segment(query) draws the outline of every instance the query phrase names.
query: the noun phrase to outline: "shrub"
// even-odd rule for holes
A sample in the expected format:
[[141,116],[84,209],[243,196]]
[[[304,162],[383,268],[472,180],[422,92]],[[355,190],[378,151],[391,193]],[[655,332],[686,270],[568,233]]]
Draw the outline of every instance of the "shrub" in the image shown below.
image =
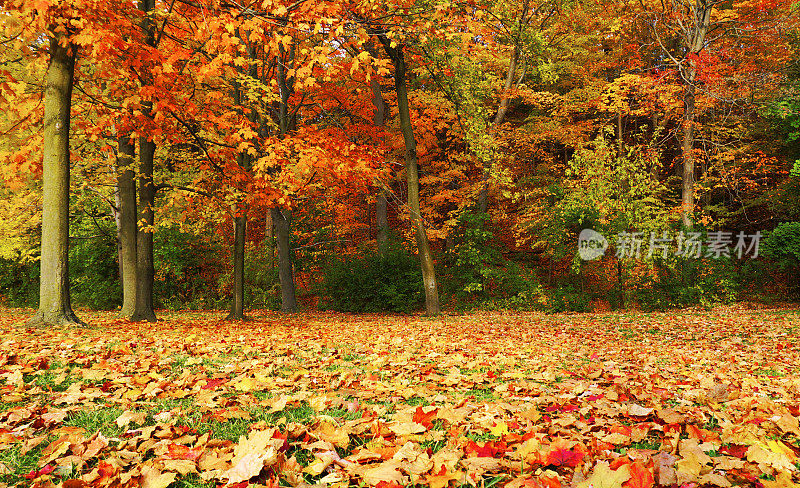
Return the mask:
[[155,265],[154,300],[168,309],[197,309],[227,307],[228,296],[220,296],[219,290],[209,284],[219,283],[219,276],[230,264],[225,260],[229,255],[220,244],[215,242],[208,236],[183,231],[177,225],[157,228],[154,238],[154,261]]
[[38,261],[28,261],[0,258],[0,303],[13,307],[27,307],[34,308],[38,305],[39,283],[39,278],[40,270]]
[[800,267],[800,222],[788,222],[780,224],[761,242],[760,253],[764,256],[774,261],[780,268],[785,270]]
[[445,257],[448,266],[443,276],[443,288],[453,301],[456,308],[471,308],[478,306],[485,308],[530,308],[535,305],[529,302],[539,295],[538,279],[533,272],[503,257],[499,249],[492,243],[493,233],[488,230],[489,215],[470,211],[462,214],[452,236],[454,244]]
[[382,254],[369,250],[365,250],[355,256],[331,257],[322,265],[322,280],[319,291],[321,307],[341,312],[378,312],[382,311],[407,312],[419,308],[423,302],[423,288],[421,271],[418,258],[398,245],[388,245]]
[[116,228],[114,223],[107,220],[93,219],[92,221],[79,220],[72,225],[71,233],[78,238],[71,239],[69,252],[70,292],[73,305],[92,309],[111,310],[120,305],[122,296],[117,258],[116,239]]

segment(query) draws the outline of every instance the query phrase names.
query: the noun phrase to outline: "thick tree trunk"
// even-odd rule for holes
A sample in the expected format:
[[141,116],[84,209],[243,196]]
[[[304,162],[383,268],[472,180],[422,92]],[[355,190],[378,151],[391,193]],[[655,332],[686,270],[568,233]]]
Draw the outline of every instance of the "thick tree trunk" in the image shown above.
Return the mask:
[[40,273],[40,292],[38,312],[28,320],[28,325],[58,326],[82,324],[71,308],[68,265],[69,251],[69,213],[70,157],[69,143],[71,99],[73,84],[75,59],[77,47],[71,44],[66,47],[60,45],[58,37],[50,40],[50,58],[46,76],[46,84],[44,96],[43,159],[43,187],[42,194],[43,204]]
[[[276,207],[271,209],[272,220],[277,243],[278,261],[278,271],[281,288],[281,311],[291,313],[296,312],[297,308],[290,242],[291,215],[289,210]],[[293,70],[296,46],[294,42],[287,53],[282,45],[279,49],[281,59],[276,68],[276,72],[280,89],[281,99],[279,109],[279,137],[283,138],[287,133],[296,129],[296,117],[290,113],[288,102],[294,90],[293,80],[286,71]]]
[[281,286],[281,294],[282,302],[281,311],[291,313],[297,311],[294,279],[292,271],[292,265],[290,243],[290,214],[288,210],[276,208],[272,208],[271,212],[277,241],[279,278]]
[[156,322],[156,317],[153,305],[154,263],[153,247],[154,239],[154,220],[155,188],[153,182],[154,155],[156,148],[156,144],[142,137],[140,141],[140,148],[139,207],[142,225],[137,234],[137,279],[136,296],[134,312],[130,319],[134,321],[145,321]]
[[265,230],[265,241],[267,245],[268,251],[268,264],[270,271],[274,271],[275,267],[275,243],[274,228],[272,216],[272,211],[266,213]]
[[418,164],[416,149],[416,143],[411,122],[406,80],[406,67],[402,47],[392,48],[388,39],[380,38],[394,64],[395,70],[395,87],[397,95],[398,110],[401,129],[405,145],[405,154],[408,201],[410,215],[415,231],[416,241],[422,270],[426,309],[427,315],[438,315],[441,311],[439,300],[438,289],[432,254],[423,219],[420,212]]
[[118,168],[117,189],[118,223],[117,227],[120,273],[123,295],[123,301],[120,313],[121,317],[130,318],[135,310],[137,282],[137,213],[135,172],[133,168],[135,153],[135,145],[131,143],[128,135],[121,135],[118,139]]
[[233,261],[234,266],[233,275],[233,295],[232,299],[231,310],[225,320],[245,320],[244,309],[244,276],[245,244],[247,217],[245,213],[241,215],[234,217],[234,238]]

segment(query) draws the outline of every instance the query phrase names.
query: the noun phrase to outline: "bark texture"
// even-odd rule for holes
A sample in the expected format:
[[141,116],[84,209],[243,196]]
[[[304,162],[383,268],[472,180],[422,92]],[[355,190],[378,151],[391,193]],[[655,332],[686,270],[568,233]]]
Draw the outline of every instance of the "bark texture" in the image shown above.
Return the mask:
[[137,281],[137,213],[135,172],[133,167],[135,155],[135,145],[131,143],[129,135],[121,135],[118,140],[117,212],[118,216],[117,223],[118,254],[120,269],[120,277],[123,294],[123,301],[120,313],[120,317],[131,318],[135,309]]
[[395,87],[397,98],[399,119],[405,146],[405,165],[407,184],[408,204],[412,223],[414,227],[417,246],[422,271],[426,311],[427,315],[437,315],[441,312],[437,282],[432,254],[424,223],[420,211],[418,162],[416,150],[416,142],[411,122],[406,79],[406,73],[407,69],[401,44],[392,48],[392,42],[384,35],[380,39],[395,68]]
[[290,243],[290,221],[291,217],[288,210],[276,208],[272,208],[271,211],[277,244],[278,256],[278,266],[279,278],[281,286],[281,311],[291,313],[297,311],[297,305],[295,293],[294,278],[292,270],[292,265]]
[[40,273],[40,287],[39,308],[36,314],[28,320],[28,324],[38,326],[62,326],[82,324],[71,308],[68,259],[69,255],[69,213],[70,157],[69,143],[71,98],[73,85],[76,47],[71,44],[62,47],[57,37],[50,39],[50,58],[46,76],[46,84],[44,96],[43,159],[43,187],[42,194],[43,204]]
[[[140,163],[139,170],[139,199],[138,208],[141,214],[140,219],[142,226],[138,229],[137,238],[137,282],[135,308],[130,320],[156,322],[156,317],[153,304],[154,268],[153,243],[154,227],[155,188],[153,180],[154,161],[156,146],[152,139],[145,134],[139,138]],[[155,29],[150,14],[155,8],[155,0],[139,0],[139,8],[144,14],[140,26],[145,36],[145,43],[153,48],[156,44]],[[152,118],[152,101],[144,101],[142,105],[142,111],[146,117]],[[150,75],[146,71],[145,80]]]

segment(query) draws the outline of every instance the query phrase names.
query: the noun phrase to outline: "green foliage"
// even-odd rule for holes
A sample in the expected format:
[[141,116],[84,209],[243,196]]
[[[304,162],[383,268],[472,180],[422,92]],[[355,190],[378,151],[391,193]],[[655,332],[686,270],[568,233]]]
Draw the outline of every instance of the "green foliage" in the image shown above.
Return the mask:
[[785,270],[800,267],[800,222],[786,222],[778,225],[761,243],[761,254],[766,257],[772,259],[780,268]]
[[371,250],[364,250],[354,256],[331,257],[322,265],[322,281],[319,291],[322,307],[337,311],[348,312],[377,312],[381,311],[406,312],[419,308],[423,301],[422,277],[418,258],[397,244],[387,245],[383,255]]
[[587,312],[591,311],[591,295],[569,284],[560,286],[553,290],[550,290],[547,294],[547,299],[545,303],[545,310],[550,313],[569,312]]
[[716,259],[679,259],[663,260],[653,267],[656,276],[649,275],[636,278],[624,285],[631,291],[627,299],[619,304],[623,306],[630,300],[643,310],[663,310],[671,308],[699,305],[708,308],[718,304],[729,304],[736,300],[742,287],[742,276],[731,258],[722,258]]
[[177,225],[157,228],[154,238],[154,262],[155,270],[154,297],[167,309],[204,309],[226,307],[230,297],[220,295],[219,291],[208,283],[219,283],[219,276],[229,265],[226,259],[228,255],[219,242],[213,240],[211,235],[184,231]]
[[[245,309],[258,309],[279,310],[281,305],[280,288],[277,266],[277,257],[267,246],[249,245],[246,250],[245,263]],[[228,264],[228,271],[219,277],[219,289],[230,289],[232,282],[232,270]],[[229,296],[226,292],[225,297]],[[225,303],[220,305],[224,307]]]
[[537,286],[538,281],[532,272],[524,269],[518,264],[504,258],[498,247],[492,243],[493,233],[488,229],[490,215],[469,211],[462,214],[459,219],[459,225],[454,229],[452,237],[455,246],[447,252],[446,261],[448,265],[443,287],[456,302],[456,307],[477,306],[520,308],[528,308],[529,296],[538,294],[534,290]]
[[117,258],[115,223],[109,218],[87,215],[72,222],[71,234],[74,238],[70,242],[69,262],[70,270],[70,292],[73,304],[77,306],[100,310],[108,310],[116,308],[121,302],[122,295]]
[[0,303],[8,306],[17,307],[36,307],[38,303],[39,283],[39,277],[40,271],[38,261],[33,262],[26,260],[4,259],[0,258]]

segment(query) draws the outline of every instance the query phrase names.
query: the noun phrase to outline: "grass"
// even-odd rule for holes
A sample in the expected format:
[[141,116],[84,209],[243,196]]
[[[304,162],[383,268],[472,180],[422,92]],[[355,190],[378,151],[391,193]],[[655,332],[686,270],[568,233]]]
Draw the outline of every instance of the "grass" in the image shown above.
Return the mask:
[[124,431],[116,424],[116,420],[124,411],[117,408],[102,408],[95,410],[81,410],[70,412],[65,422],[65,426],[70,426],[83,428],[90,435],[98,430],[107,438],[120,436]]
[[22,455],[22,444],[19,443],[0,451],[0,463],[6,467],[12,473],[4,475],[0,474],[0,483],[6,483],[12,485],[30,483],[24,477],[24,475],[40,468],[38,464],[40,452],[55,438],[48,438],[37,446]]

